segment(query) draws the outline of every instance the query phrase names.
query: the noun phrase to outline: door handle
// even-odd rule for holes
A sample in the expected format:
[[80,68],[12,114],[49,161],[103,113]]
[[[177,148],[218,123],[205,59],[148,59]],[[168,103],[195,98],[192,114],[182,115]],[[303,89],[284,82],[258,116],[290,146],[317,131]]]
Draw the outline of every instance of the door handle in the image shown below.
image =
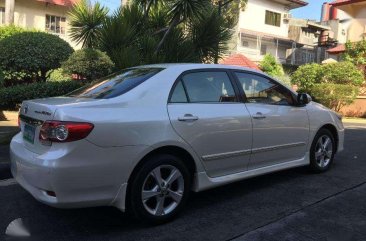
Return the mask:
[[199,118],[196,116],[191,115],[193,114],[186,114],[182,117],[178,117],[178,120],[181,121],[197,121]]
[[265,116],[260,112],[257,112],[254,116],[253,114],[253,119],[264,119],[267,117]]

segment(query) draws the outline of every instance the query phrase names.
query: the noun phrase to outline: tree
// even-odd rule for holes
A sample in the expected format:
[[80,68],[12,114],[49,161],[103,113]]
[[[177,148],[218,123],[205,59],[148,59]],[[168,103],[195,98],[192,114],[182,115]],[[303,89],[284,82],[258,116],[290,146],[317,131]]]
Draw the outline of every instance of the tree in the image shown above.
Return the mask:
[[363,40],[355,43],[351,43],[349,40],[346,44],[346,50],[344,56],[343,56],[345,60],[351,62],[356,65],[365,65],[366,63],[366,40]]
[[100,36],[101,35],[100,30],[109,10],[105,7],[102,7],[97,1],[93,6],[89,0],[79,0],[73,7],[69,13],[71,26],[70,31],[70,35],[71,39],[79,44],[81,43],[83,48],[93,48],[97,47]]
[[239,19],[239,15],[241,10],[245,10],[248,0],[212,0],[213,4],[217,6],[219,14],[224,16],[225,20],[231,25],[235,26],[237,23]]
[[270,54],[266,54],[263,59],[260,63],[260,67],[262,71],[273,77],[279,77],[284,75],[284,71],[282,66],[281,64],[277,62],[276,58],[272,55]]
[[203,62],[210,63],[214,62],[222,53],[226,52],[228,47],[226,43],[231,39],[232,35],[229,29],[225,27],[225,21],[223,17],[219,15],[217,11],[216,12],[214,8],[206,10],[202,18],[194,19],[190,24],[188,28],[192,42],[193,42],[195,51],[199,55],[199,59]]
[[[99,29],[99,38],[93,37],[99,49],[107,53],[114,63],[117,68],[125,68],[142,64],[165,62],[212,62],[215,55],[221,57],[224,52],[227,48],[227,43],[230,39],[232,35],[228,28],[225,18],[217,13],[215,6],[208,0],[173,0],[169,1],[155,0],[135,0],[135,1],[117,10],[109,16],[106,16],[102,24]],[[82,29],[75,28],[75,34],[79,36],[78,31],[82,32]],[[175,20],[179,20],[175,25],[171,22]]]
[[74,51],[68,43],[57,36],[42,32],[22,32],[3,39],[0,42],[0,68],[5,72],[15,73],[20,72],[26,74],[30,81],[45,81],[49,77],[48,72],[53,69],[59,68],[62,62],[66,60],[71,54]]
[[178,24],[183,22],[186,20],[191,20],[195,18],[199,18],[203,16],[201,14],[210,3],[209,0],[172,0],[170,4],[169,3],[170,12],[169,10],[168,15],[170,18],[170,23],[168,28],[165,32],[161,40],[157,46],[155,52],[155,54],[157,54],[166,40],[169,34]]

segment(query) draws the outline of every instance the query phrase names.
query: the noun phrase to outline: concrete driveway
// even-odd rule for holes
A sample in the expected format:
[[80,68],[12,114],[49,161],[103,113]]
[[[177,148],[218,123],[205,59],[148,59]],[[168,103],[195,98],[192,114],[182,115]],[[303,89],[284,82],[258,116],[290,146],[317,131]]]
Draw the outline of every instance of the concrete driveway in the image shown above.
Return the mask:
[[[337,155],[332,169],[324,174],[312,174],[305,168],[294,169],[263,176],[192,195],[185,211],[179,218],[172,222],[164,225],[152,227],[142,225],[116,209],[108,207],[67,210],[62,210],[49,207],[38,202],[19,186],[15,184],[0,182],[0,240],[6,240],[5,230],[9,223],[20,217],[32,236],[23,240],[183,240],[280,240],[366,240],[366,129],[361,126],[351,126],[346,131],[345,150]],[[4,179],[5,171],[0,176]]]

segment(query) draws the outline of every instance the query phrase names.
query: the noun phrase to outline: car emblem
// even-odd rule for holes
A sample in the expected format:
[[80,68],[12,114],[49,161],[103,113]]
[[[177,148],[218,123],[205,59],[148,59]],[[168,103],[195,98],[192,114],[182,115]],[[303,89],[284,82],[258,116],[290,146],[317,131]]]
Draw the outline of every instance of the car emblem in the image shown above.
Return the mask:
[[28,105],[26,105],[23,110],[24,114],[27,114],[28,113],[28,109],[29,109]]

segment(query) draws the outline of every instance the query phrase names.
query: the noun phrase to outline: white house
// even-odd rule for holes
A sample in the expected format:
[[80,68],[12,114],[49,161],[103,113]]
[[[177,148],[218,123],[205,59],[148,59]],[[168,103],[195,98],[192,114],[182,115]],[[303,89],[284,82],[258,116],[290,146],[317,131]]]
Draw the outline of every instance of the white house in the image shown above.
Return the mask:
[[289,21],[292,17],[290,11],[293,9],[305,6],[309,3],[301,0],[248,0],[248,1],[245,11],[241,11],[237,28],[238,34],[237,44],[236,49],[232,52],[241,53],[253,61],[260,62],[265,54],[271,54],[277,57],[280,62],[285,63],[287,58],[291,58],[291,54],[292,49],[296,48],[296,43],[288,38],[289,26]]
[[70,43],[74,48],[80,48],[69,37],[67,33],[69,28],[68,21],[68,12],[70,9],[78,0],[0,0],[0,26],[5,25],[14,24],[14,25],[29,29],[36,29],[57,35],[61,38]]

